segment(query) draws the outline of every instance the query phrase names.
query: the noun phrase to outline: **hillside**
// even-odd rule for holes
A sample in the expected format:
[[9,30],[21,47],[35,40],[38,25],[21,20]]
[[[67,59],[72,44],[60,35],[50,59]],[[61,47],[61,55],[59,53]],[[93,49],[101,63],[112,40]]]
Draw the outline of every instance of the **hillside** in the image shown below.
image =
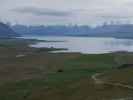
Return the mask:
[[20,36],[12,30],[9,26],[5,24],[0,22],[0,38],[8,38],[15,37]]

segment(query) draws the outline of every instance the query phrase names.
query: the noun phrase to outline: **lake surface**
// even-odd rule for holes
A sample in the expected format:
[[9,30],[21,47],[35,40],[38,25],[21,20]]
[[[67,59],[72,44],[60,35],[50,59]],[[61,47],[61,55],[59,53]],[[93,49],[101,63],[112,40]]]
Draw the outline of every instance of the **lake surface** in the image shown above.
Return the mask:
[[30,45],[30,46],[38,48],[44,47],[51,48],[51,47],[58,48],[65,48],[69,50],[55,51],[53,52],[78,52],[86,54],[98,54],[114,52],[122,51],[133,52],[133,40],[131,39],[123,39],[109,38],[105,38],[89,37],[70,37],[62,36],[58,37],[54,36],[47,36],[39,37],[35,36],[33,37],[25,37],[23,38],[32,39],[44,40],[53,41],[61,41],[59,42],[40,42],[33,45]]

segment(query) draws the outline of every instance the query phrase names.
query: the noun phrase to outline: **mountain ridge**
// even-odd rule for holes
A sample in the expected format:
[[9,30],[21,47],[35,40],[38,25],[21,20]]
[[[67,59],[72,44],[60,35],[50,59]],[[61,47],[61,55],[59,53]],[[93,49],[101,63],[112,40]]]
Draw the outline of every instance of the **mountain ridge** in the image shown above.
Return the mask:
[[133,24],[123,24],[121,25],[106,25],[98,26],[94,28],[84,25],[82,26],[76,26],[78,25],[72,26],[65,26],[61,25],[49,26],[41,26],[43,25],[37,26],[32,26],[16,25],[12,26],[12,29],[16,32],[22,35],[39,35],[43,36],[47,35],[62,36],[88,36],[92,37],[90,36],[97,37],[107,37],[124,38],[133,38]]
[[18,34],[9,27],[8,25],[1,22],[0,23],[0,38],[11,38],[21,36]]

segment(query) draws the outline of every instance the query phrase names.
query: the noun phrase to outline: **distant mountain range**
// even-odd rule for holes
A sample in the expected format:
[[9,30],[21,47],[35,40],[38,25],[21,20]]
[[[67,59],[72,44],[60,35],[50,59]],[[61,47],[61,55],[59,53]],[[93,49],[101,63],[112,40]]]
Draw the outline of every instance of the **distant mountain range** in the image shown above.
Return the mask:
[[10,38],[19,36],[17,33],[12,30],[9,26],[5,24],[0,22],[0,38]]
[[15,32],[20,34],[23,35],[36,35],[43,36],[47,35],[62,36],[85,36],[102,37],[108,37],[125,38],[133,38],[133,24],[124,24],[120,25],[106,25],[98,26],[94,28],[87,26],[76,26],[78,25],[72,26],[61,26],[57,25],[53,26],[32,26],[16,25],[12,26],[12,28]]
[[23,36],[24,35],[33,35],[44,36],[48,35],[57,36],[80,36],[97,37],[108,37],[125,38],[133,38],[133,24],[129,24],[113,25],[106,25],[98,26],[93,28],[85,25],[81,26],[76,25],[74,26],[62,26],[64,25],[60,26],[62,25],[48,26],[32,26],[18,25],[14,25],[10,26],[5,24],[1,22],[0,23],[0,38],[4,38],[17,37],[21,35]]

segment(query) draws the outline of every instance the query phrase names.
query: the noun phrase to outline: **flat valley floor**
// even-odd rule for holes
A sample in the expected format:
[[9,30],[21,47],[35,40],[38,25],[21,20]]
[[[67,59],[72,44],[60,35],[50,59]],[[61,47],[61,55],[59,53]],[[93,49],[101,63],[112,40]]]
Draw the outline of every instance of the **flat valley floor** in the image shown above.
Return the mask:
[[[133,60],[133,53],[120,52],[107,54],[88,54],[84,55],[79,53],[50,53],[49,51],[57,50],[54,48],[49,49],[47,48],[32,48],[27,46],[30,44],[36,42],[36,40],[11,39],[10,39],[1,39],[0,42],[0,100],[133,100],[133,89],[128,87],[133,87],[133,64],[132,66]],[[120,67],[125,64],[131,64],[127,67]],[[99,83],[96,81],[102,81]],[[126,85],[124,86],[121,85]]]

